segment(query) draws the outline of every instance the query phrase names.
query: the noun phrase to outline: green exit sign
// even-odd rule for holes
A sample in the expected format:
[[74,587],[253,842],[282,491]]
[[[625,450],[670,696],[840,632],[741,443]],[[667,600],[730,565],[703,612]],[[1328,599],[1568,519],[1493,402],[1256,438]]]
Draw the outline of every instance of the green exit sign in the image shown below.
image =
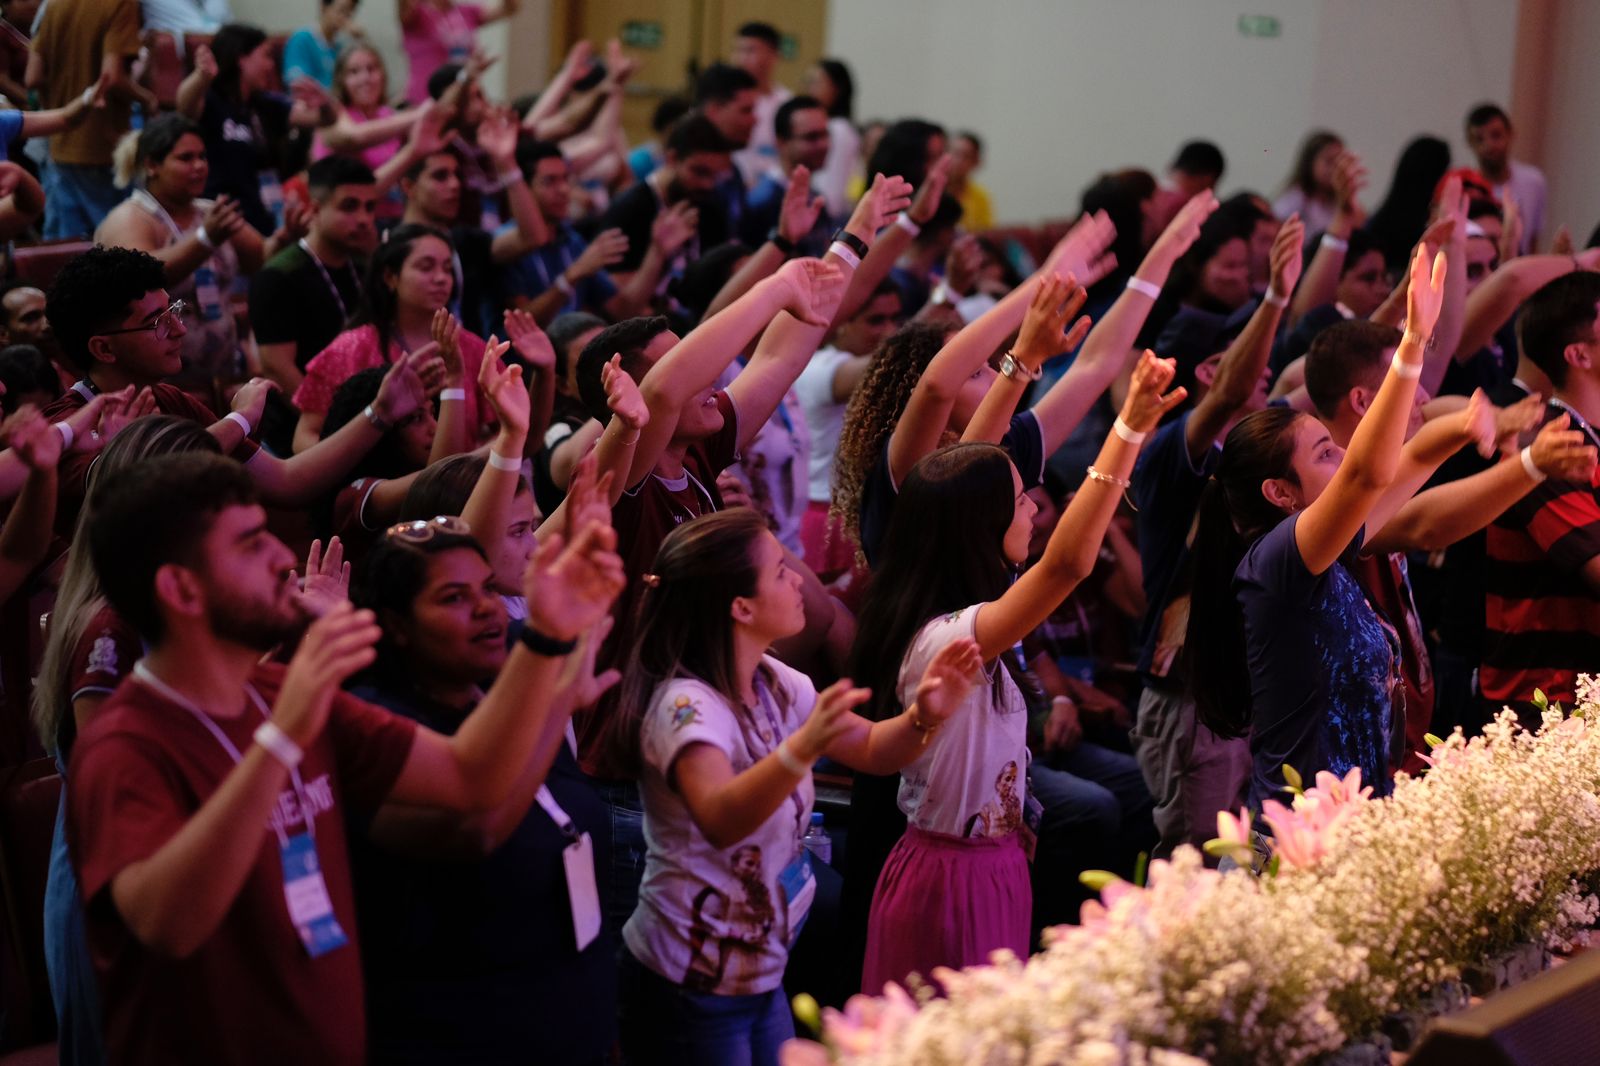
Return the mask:
[[644,21],[634,20],[623,23],[620,34],[620,41],[624,46],[642,50],[658,50],[662,45],[664,37],[664,27],[660,21]]
[[1277,38],[1281,36],[1282,28],[1280,20],[1275,17],[1267,15],[1253,15],[1243,14],[1239,16],[1238,27],[1242,36],[1264,38]]
[[796,37],[790,34],[782,34],[780,38],[780,57],[785,60],[794,60],[798,54],[798,42]]

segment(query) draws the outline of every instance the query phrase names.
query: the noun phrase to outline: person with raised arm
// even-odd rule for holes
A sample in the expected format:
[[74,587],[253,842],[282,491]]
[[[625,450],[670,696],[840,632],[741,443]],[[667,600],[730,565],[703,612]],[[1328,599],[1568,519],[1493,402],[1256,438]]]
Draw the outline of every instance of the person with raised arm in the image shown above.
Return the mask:
[[929,738],[914,762],[902,770],[898,802],[909,823],[878,878],[868,920],[863,989],[872,994],[915,973],[931,980],[935,968],[981,964],[993,950],[1008,949],[1023,959],[1029,954],[1032,893],[1022,839],[1027,713],[1015,675],[1025,668],[1015,650],[1022,639],[1043,621],[1091,570],[1144,438],[1185,395],[1181,387],[1166,395],[1175,366],[1146,352],[1134,373],[1123,411],[1040,559],[1017,578],[1014,571],[1028,561],[1034,505],[1006,451],[988,443],[961,443],[921,458],[905,481],[861,616],[852,672],[873,694],[865,717],[886,720],[913,702],[915,681],[951,642],[973,640],[984,664],[985,682],[971,689],[963,712]]
[[[1184,650],[1188,679],[1201,722],[1221,736],[1249,736],[1252,768],[1246,797],[1253,810],[1282,793],[1286,765],[1308,780],[1323,769],[1341,776],[1357,767],[1380,796],[1390,790],[1391,751],[1404,731],[1390,701],[1399,661],[1398,641],[1364,596],[1348,565],[1361,548],[1369,522],[1379,529],[1396,508],[1391,492],[1406,462],[1402,449],[1425,352],[1444,301],[1446,257],[1418,248],[1411,263],[1406,328],[1389,370],[1345,451],[1317,419],[1283,407],[1250,414],[1229,432],[1214,477],[1201,502],[1194,551],[1194,582]],[[1492,443],[1493,419],[1473,424],[1481,446]]]
[[108,1057],[117,1062],[207,1061],[341,1063],[364,1060],[366,1034],[357,927],[346,846],[345,816],[368,817],[386,803],[469,812],[499,808],[529,772],[543,774],[562,739],[562,670],[578,638],[604,617],[624,579],[610,530],[592,517],[571,538],[555,538],[540,549],[526,575],[529,624],[487,694],[449,737],[340,693],[339,684],[372,661],[380,631],[372,614],[339,602],[310,625],[285,669],[260,658],[305,623],[289,552],[269,531],[250,476],[226,458],[192,453],[149,460],[99,499],[89,528],[92,555],[109,601],[147,643],[147,653],[79,737],[72,756],[67,825],[104,997]]
[[758,513],[738,508],[688,521],[665,538],[646,578],[640,629],[630,651],[612,743],[642,783],[648,857],[638,907],[623,929],[622,1030],[627,1059],[641,1064],[742,1063],[776,1066],[779,1046],[794,1033],[782,982],[788,957],[817,893],[816,875],[802,839],[810,825],[814,798],[812,767],[824,755],[868,773],[890,773],[920,757],[959,708],[966,708],[982,662],[972,639],[949,640],[905,682],[904,711],[873,722],[853,713],[871,694],[844,679],[819,692],[809,678],[772,656],[772,645],[805,625],[800,576]]

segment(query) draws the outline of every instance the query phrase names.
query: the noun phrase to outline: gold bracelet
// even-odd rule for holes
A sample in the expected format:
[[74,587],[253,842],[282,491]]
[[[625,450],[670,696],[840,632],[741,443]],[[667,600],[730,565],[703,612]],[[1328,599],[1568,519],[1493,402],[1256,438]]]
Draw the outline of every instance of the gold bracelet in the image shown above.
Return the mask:
[[1100,471],[1093,466],[1089,466],[1086,471],[1088,478],[1092,480],[1106,483],[1124,489],[1131,487],[1131,480],[1117,477]]
[[922,721],[919,708],[914,704],[907,711],[908,720],[911,727],[921,735],[921,745],[926,746],[930,739],[939,729],[940,723],[929,724]]

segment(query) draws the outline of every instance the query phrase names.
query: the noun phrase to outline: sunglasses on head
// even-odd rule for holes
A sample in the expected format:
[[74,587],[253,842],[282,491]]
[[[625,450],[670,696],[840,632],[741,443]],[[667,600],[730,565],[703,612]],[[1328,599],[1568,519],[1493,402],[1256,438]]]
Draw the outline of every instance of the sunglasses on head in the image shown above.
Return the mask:
[[385,531],[385,537],[395,539],[411,544],[425,544],[441,533],[462,536],[471,536],[471,526],[458,516],[440,516],[432,518],[408,521],[394,524]]

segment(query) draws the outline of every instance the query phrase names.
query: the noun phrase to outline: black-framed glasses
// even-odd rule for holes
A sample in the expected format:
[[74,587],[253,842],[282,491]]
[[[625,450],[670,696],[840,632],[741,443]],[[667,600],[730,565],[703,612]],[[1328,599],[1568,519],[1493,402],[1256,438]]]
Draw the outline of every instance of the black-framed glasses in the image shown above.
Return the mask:
[[94,335],[106,336],[150,331],[154,332],[157,341],[171,338],[176,326],[181,325],[181,317],[187,309],[186,301],[180,299],[175,301],[152,322],[146,325],[99,331]]
[[392,524],[385,532],[385,537],[394,538],[412,544],[425,544],[441,533],[462,536],[471,536],[471,526],[459,516],[446,516],[442,515],[429,519],[421,519]]

